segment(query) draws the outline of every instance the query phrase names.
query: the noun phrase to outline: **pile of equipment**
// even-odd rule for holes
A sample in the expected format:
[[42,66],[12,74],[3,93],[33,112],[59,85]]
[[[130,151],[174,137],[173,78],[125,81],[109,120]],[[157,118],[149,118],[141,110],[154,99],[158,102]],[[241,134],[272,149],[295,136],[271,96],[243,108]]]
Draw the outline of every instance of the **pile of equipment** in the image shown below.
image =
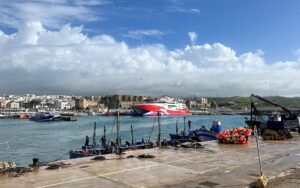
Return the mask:
[[289,139],[293,137],[290,132],[291,131],[285,130],[280,130],[276,131],[268,129],[265,129],[262,136],[264,140],[284,140]]
[[217,137],[218,142],[224,144],[248,144],[249,142],[249,137],[251,136],[252,130],[253,129],[239,128],[235,128],[231,130],[227,130],[229,129],[220,132]]
[[10,161],[3,161],[5,162],[0,162],[0,172],[4,172],[11,171],[16,168],[16,166],[14,162]]

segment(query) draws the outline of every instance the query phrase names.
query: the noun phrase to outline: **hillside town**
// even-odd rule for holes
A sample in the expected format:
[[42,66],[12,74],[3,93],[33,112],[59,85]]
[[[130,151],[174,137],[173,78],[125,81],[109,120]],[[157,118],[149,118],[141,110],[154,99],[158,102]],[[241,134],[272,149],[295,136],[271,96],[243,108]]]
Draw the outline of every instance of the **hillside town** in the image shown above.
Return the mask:
[[150,101],[155,101],[176,102],[185,103],[188,108],[194,110],[200,110],[205,111],[213,105],[213,103],[209,102],[207,98],[203,97],[184,98],[175,98],[167,96],[155,97],[146,96],[124,95],[116,95],[94,96],[86,96],[64,95],[41,95],[28,94],[24,95],[0,95],[0,113],[28,112],[50,111],[71,112],[81,112],[98,114],[105,113],[108,109],[113,110],[119,109],[123,111],[127,111],[131,110],[131,106],[137,104],[141,104]]

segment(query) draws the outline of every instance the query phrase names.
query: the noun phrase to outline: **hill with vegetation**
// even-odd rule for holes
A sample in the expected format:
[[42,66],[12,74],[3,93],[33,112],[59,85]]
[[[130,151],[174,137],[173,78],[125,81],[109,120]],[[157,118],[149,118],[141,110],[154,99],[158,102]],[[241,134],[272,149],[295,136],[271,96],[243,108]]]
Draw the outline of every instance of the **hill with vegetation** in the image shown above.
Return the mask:
[[[224,107],[232,109],[241,109],[250,108],[251,98],[252,97],[242,97],[236,96],[234,97],[219,97],[207,98],[210,102],[218,104],[219,107]],[[300,97],[290,97],[272,96],[268,96],[266,97],[262,97],[272,102],[283,106],[289,108],[300,108]],[[254,104],[258,107],[271,107],[271,105],[254,97],[253,98]]]

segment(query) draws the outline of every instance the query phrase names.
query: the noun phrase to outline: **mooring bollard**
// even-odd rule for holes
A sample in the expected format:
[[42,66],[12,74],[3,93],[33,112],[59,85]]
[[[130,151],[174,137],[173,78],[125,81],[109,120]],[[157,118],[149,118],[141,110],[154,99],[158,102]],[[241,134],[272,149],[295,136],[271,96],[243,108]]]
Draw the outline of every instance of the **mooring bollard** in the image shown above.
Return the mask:
[[38,166],[39,158],[34,158],[32,159],[33,161],[33,166]]

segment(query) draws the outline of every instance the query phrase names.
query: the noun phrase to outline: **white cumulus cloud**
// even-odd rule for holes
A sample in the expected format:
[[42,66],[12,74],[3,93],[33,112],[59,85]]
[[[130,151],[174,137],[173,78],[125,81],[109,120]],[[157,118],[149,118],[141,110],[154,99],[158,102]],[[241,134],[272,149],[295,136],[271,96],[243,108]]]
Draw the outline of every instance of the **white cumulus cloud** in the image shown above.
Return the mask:
[[91,7],[94,6],[101,6],[109,3],[105,0],[45,0],[41,1],[35,0],[11,0],[9,1],[0,1],[0,25],[8,26],[13,28],[17,28],[20,24],[27,21],[36,20],[40,21],[49,28],[58,28],[66,23],[74,21],[85,22],[89,22],[103,19],[100,15],[102,14],[94,11]]
[[196,44],[195,43],[197,39],[197,33],[193,32],[188,32],[189,37],[192,44]]
[[143,30],[139,29],[139,30],[128,31],[127,33],[123,34],[122,35],[122,36],[136,39],[142,39],[144,37],[159,37],[165,34],[161,31],[153,29],[147,30]]
[[284,61],[269,63],[265,62],[262,51],[242,53],[238,56],[235,50],[220,43],[198,45],[194,44],[172,50],[168,49],[162,44],[153,44],[131,47],[125,42],[116,40],[112,35],[101,35],[90,37],[82,32],[83,28],[64,25],[58,30],[48,30],[39,22],[25,22],[15,34],[7,34],[0,31],[0,92],[33,93],[101,94],[123,93],[132,94],[155,95],[179,95],[183,96],[198,95],[208,96],[217,93],[223,96],[242,95],[247,95],[251,93],[293,96],[300,94],[300,88],[298,84],[300,80],[300,64],[299,60],[291,61]]

